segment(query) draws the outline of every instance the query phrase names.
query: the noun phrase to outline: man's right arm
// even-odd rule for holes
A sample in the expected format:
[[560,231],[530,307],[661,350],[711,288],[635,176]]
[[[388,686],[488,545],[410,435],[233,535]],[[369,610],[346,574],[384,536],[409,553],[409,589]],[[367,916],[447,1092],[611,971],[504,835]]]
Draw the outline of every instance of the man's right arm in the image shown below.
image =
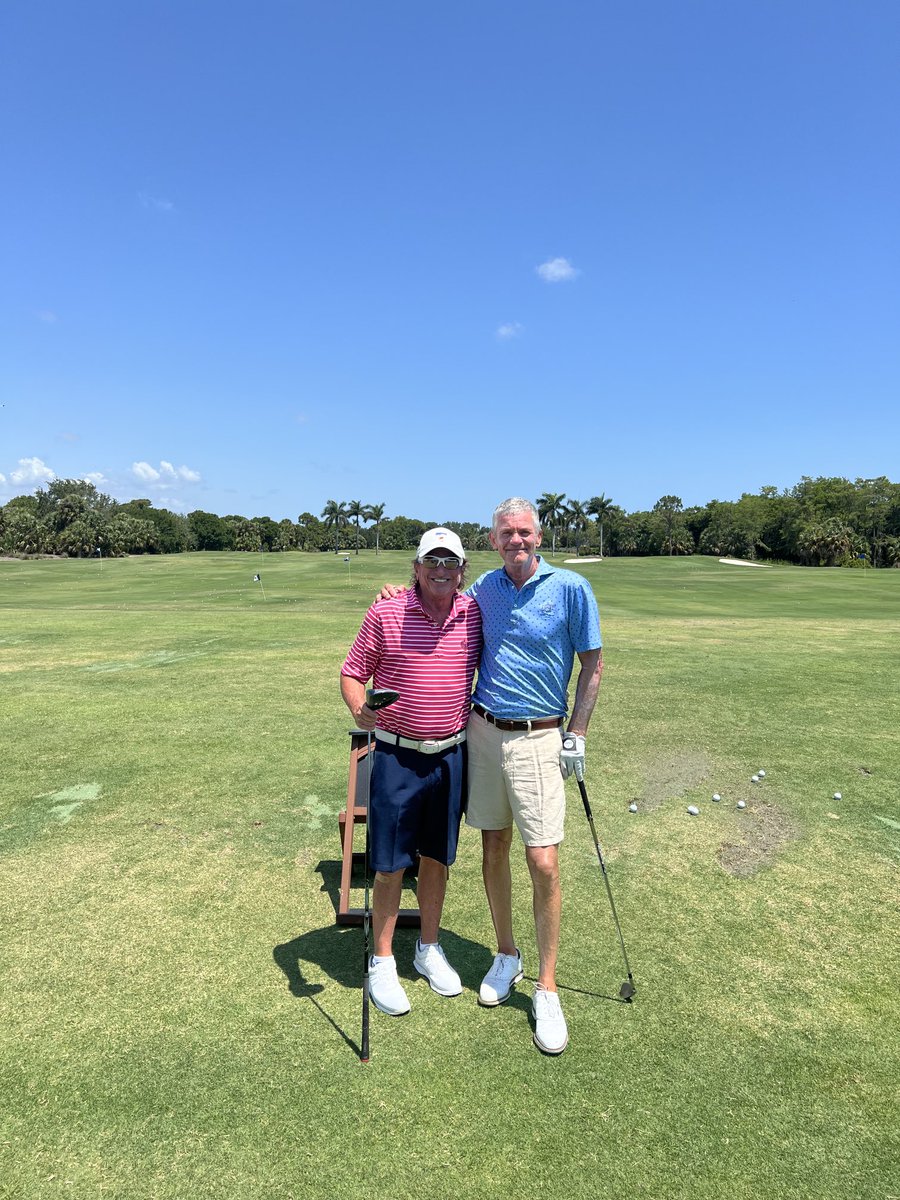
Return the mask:
[[358,728],[369,731],[375,728],[377,717],[376,712],[366,705],[366,685],[354,677],[342,674],[340,678],[341,695],[351,714]]

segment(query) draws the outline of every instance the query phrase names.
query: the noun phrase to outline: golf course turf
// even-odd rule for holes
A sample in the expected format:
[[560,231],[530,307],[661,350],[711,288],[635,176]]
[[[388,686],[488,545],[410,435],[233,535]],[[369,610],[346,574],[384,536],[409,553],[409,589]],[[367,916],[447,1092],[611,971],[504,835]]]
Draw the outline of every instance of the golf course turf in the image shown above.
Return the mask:
[[[359,1065],[361,930],[334,923],[339,866],[338,813],[346,801],[349,715],[338,697],[338,668],[380,583],[408,579],[409,554],[210,554],[106,560],[0,561],[0,716],[3,738],[0,808],[0,1198],[333,1198],[440,1196],[885,1200],[900,1194],[898,1111],[900,784],[896,701],[900,664],[900,570],[743,569],[708,558],[610,559],[581,566],[600,602],[606,671],[588,739],[587,786],[637,989],[632,1005],[618,1001],[624,969],[595,850],[573,779],[562,851],[563,925],[559,980],[571,1045],[555,1060],[531,1045],[530,999],[537,963],[524,856],[513,850],[515,923],[527,977],[499,1009],[480,1009],[474,997],[494,951],[475,832],[464,829],[444,911],[442,944],[466,987],[460,998],[439,998],[411,968],[415,929],[398,930],[394,948],[413,1012],[396,1020],[372,1011],[370,1065]],[[474,554],[470,579],[499,560]]]

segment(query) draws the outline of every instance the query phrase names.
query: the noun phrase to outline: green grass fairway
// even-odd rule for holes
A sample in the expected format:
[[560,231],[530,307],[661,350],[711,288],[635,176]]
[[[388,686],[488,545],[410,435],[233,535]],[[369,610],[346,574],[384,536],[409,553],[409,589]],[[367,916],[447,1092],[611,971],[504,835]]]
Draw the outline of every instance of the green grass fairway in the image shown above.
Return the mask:
[[[399,1020],[372,1013],[372,1063],[359,1066],[361,930],[334,925],[339,810],[345,803],[350,720],[338,696],[338,667],[380,582],[407,580],[408,555],[355,556],[202,554],[103,561],[0,562],[0,926],[0,1199],[281,1200],[530,1196],[672,1200],[887,1200],[900,1194],[897,1091],[900,972],[898,965],[900,571],[749,569],[706,559],[609,560],[581,567],[600,599],[607,667],[588,743],[588,786],[638,991],[632,1006],[615,999],[624,971],[593,845],[574,782],[562,852],[564,903],[560,985],[572,1043],[558,1060],[532,1047],[528,978],[504,1007],[479,1009],[474,996],[494,953],[476,835],[465,829],[444,912],[444,944],[467,989],[458,999],[439,999],[411,969],[414,930],[399,931],[395,950],[414,1010]],[[517,933],[529,977],[537,966],[524,861],[515,854]],[[499,561],[476,554],[475,573]]]

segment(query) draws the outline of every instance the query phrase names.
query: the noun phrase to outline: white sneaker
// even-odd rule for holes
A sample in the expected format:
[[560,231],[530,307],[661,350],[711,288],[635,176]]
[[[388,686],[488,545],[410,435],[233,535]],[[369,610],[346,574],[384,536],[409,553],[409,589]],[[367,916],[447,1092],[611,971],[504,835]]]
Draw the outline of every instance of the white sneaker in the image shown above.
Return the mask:
[[508,999],[513,984],[523,979],[523,967],[520,953],[518,951],[513,955],[498,953],[495,957],[492,966],[482,981],[479,992],[479,1003],[484,1006],[496,1006]]
[[402,1015],[410,1011],[410,1005],[405,992],[398,979],[395,960],[393,956],[376,963],[374,955],[369,962],[369,988],[371,1000],[379,1010],[389,1015]]
[[455,996],[463,992],[462,984],[459,976],[449,963],[443,950],[439,944],[430,944],[423,946],[417,938],[414,966],[417,971],[427,979],[432,990],[443,996]]
[[562,1053],[568,1044],[568,1033],[558,994],[543,988],[537,988],[534,994],[532,1012],[536,1025],[534,1035],[534,1041],[538,1048],[547,1054],[554,1055]]

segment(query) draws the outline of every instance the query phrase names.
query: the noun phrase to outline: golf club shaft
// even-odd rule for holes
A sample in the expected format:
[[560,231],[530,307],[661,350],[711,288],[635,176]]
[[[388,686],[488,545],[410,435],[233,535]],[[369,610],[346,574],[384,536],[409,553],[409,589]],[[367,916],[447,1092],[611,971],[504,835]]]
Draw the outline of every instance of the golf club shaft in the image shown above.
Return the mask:
[[369,962],[370,958],[369,939],[370,914],[369,877],[369,816],[372,762],[372,735],[370,730],[367,734],[366,776],[366,805],[364,864],[364,907],[363,911],[364,953],[362,1001],[362,1017],[360,1061],[366,1064],[369,1060],[369,1009],[370,1005],[369,986]]
[[599,841],[597,834],[585,784],[582,778],[577,778],[577,781],[586,815],[588,820],[605,885],[626,969],[628,982],[633,986],[633,979],[617,913]]

